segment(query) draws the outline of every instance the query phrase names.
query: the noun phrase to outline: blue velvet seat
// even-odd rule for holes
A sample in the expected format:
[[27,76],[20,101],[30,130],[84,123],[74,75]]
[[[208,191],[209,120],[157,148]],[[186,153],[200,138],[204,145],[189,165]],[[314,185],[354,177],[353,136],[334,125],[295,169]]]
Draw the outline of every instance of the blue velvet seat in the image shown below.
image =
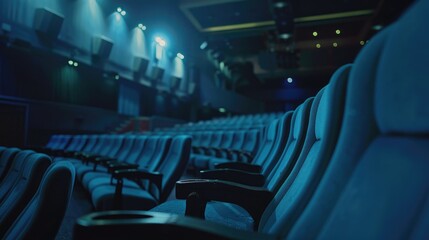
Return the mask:
[[[152,152],[152,148],[147,153],[148,148],[144,148],[136,149],[137,153],[133,162],[137,167],[134,167],[139,169],[144,170],[151,172],[157,169],[164,159],[167,153],[171,143],[172,138],[168,136],[164,136],[160,137],[156,137],[149,137],[155,143],[155,147]],[[99,173],[92,172],[94,173],[87,173],[82,180],[83,185],[90,193],[97,187],[103,185],[115,185],[117,181],[112,178],[112,172],[106,173],[97,172]],[[126,186],[139,188],[139,185],[132,181],[127,180],[122,183]],[[126,164],[123,169],[129,169]],[[133,160],[130,158],[125,159],[128,161]],[[147,145],[150,146],[150,144]]]
[[53,163],[46,171],[41,181],[38,185],[37,191],[23,210],[8,229],[6,233],[3,237],[5,239],[54,239],[59,229],[67,208],[73,189],[75,177],[75,173],[73,165],[68,162],[63,161]]
[[12,160],[14,159],[16,155],[20,150],[21,149],[15,148],[5,148],[2,152],[0,156],[0,184],[8,172],[12,164]]
[[[173,188],[175,183],[181,176],[185,169],[190,156],[191,146],[191,138],[188,136],[176,136],[172,141],[164,160],[156,170],[158,172],[150,172],[142,170],[134,170],[116,171],[115,174],[120,182],[122,190],[120,207],[124,209],[149,209],[160,203],[165,201]],[[110,185],[104,185],[96,187],[91,193],[93,205],[99,210],[114,208],[115,193],[118,183],[114,186]],[[149,179],[152,184],[148,186],[140,185],[141,188],[122,186],[122,181],[124,177],[120,174],[125,174],[125,176],[131,175],[130,180],[136,180],[138,184],[142,180]]]
[[[318,185],[313,186],[316,190],[304,204],[291,203],[287,197],[279,201],[278,205],[260,226],[258,233],[235,231],[214,224],[210,226],[191,219],[168,215],[159,215],[148,212],[135,213],[127,212],[134,222],[140,221],[139,224],[128,225],[124,219],[105,222],[102,232],[112,236],[133,227],[135,235],[153,233],[160,237],[174,238],[180,232],[180,238],[210,236],[247,239],[254,238],[289,239],[428,239],[429,205],[428,199],[429,179],[429,163],[427,159],[429,155],[429,112],[426,105],[429,100],[429,69],[427,65],[429,58],[429,32],[427,27],[429,7],[429,0],[421,0],[416,2],[401,18],[370,40],[357,57],[351,71],[347,90],[344,116],[337,146]],[[114,213],[91,215],[85,223],[86,228],[77,229],[76,233],[100,233],[100,224],[92,219],[106,220],[106,216],[112,220]],[[155,225],[162,227],[164,231],[149,231]],[[307,179],[306,172],[302,172],[302,180]],[[113,229],[118,223],[122,224],[120,229]],[[99,228],[88,227],[88,222]],[[161,223],[162,219],[169,219]]]
[[[19,153],[14,161],[13,171],[19,165],[19,171],[15,174],[15,179],[9,178],[10,174],[4,180],[14,182],[10,185],[11,187],[7,192],[7,194],[2,197],[0,204],[0,236],[3,236],[16,218],[28,203],[35,193],[44,173],[51,163],[50,157],[44,154],[33,153],[32,151],[23,151]],[[1,185],[1,190],[2,188],[9,185]]]

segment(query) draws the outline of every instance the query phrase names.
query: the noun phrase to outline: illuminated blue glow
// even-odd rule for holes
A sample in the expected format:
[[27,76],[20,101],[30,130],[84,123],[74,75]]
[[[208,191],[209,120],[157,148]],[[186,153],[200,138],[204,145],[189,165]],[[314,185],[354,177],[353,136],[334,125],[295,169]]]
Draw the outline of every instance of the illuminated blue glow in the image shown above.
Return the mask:
[[118,13],[121,13],[122,12],[122,8],[120,7],[118,7],[117,10]]
[[127,15],[126,14],[126,10],[125,12],[124,10],[119,13],[123,16]]
[[288,79],[287,77],[287,82],[290,83],[294,82],[293,81],[293,79],[289,77]]
[[147,58],[148,54],[146,43],[145,33],[139,28],[134,28],[132,32],[130,46],[131,44],[131,50],[134,56],[140,56],[144,57],[145,55]]
[[156,37],[155,38],[155,42],[159,44],[161,47],[165,47],[167,45],[165,40],[162,38],[158,36]]
[[138,28],[144,31],[145,30],[148,28],[144,25],[140,23],[139,25],[138,23]]
[[183,54],[181,53],[177,53],[177,57],[182,60],[185,58]]
[[205,40],[200,46],[200,49],[203,50],[206,48],[207,48],[208,44]]
[[71,60],[69,60],[68,63],[70,66],[74,64],[75,63]]

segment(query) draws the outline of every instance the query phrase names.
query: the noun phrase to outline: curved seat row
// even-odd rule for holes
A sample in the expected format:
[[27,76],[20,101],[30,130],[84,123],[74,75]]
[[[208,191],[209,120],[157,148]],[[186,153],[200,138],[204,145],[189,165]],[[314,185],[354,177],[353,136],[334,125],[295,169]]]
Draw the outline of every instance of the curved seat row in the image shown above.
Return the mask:
[[67,162],[59,163],[52,163],[51,158],[45,154],[37,153],[31,150],[21,150],[17,148],[8,148],[0,147],[0,237],[3,239],[54,239],[64,217],[73,188],[75,175],[73,165]]
[[[215,169],[202,174],[210,177],[201,179],[181,180],[176,183],[176,196],[179,200],[168,201],[148,211],[133,211],[99,212],[83,216],[76,222],[74,239],[115,239],[123,237],[134,239],[150,236],[160,239],[408,239],[427,239],[429,235],[427,225],[429,217],[427,194],[429,188],[428,173],[429,114],[426,104],[429,100],[429,69],[425,64],[429,59],[429,50],[426,46],[429,41],[427,26],[429,7],[429,0],[419,0],[397,22],[386,28],[366,45],[352,65],[343,66],[334,73],[328,85],[313,98],[308,99],[292,113],[287,141],[281,148],[281,154],[271,163],[261,159],[258,165],[238,163],[230,166],[262,175],[264,181],[249,183],[230,177],[229,169],[217,168],[223,164],[215,165]],[[269,128],[275,129],[279,122],[270,124]],[[269,166],[267,175],[261,173]],[[259,155],[265,154],[262,146]],[[216,170],[222,173],[217,175]]]

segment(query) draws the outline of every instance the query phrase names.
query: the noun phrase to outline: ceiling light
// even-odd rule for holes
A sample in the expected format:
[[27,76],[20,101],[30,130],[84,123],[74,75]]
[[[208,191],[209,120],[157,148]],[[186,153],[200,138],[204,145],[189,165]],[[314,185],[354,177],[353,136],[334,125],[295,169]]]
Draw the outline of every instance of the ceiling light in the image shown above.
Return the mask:
[[286,7],[286,3],[282,1],[274,3],[274,7],[277,8],[282,8]]
[[288,33],[283,33],[279,35],[279,38],[284,39],[289,39],[292,35]]
[[78,62],[74,62],[73,66],[74,64],[74,67],[78,67]]
[[316,46],[316,48],[321,48],[321,44],[317,43]]
[[117,10],[118,13],[121,13],[122,12],[122,8],[118,7]]
[[200,49],[203,50],[206,48],[207,48],[208,44],[205,40],[200,46]]
[[177,53],[177,56],[178,58],[183,60],[185,58],[183,54],[181,53]]
[[289,77],[288,79],[287,77],[287,82],[290,83],[294,82],[293,81],[293,79]]
[[360,46],[361,44],[363,46],[365,43],[365,41],[361,40],[360,42]]
[[121,79],[120,78],[120,76],[119,75],[115,75],[114,79],[115,78],[117,80]]
[[71,67],[74,63],[72,60],[69,60],[68,63]]
[[338,35],[342,34],[340,33],[342,32],[338,29],[334,32]]
[[159,45],[163,47],[166,46],[166,41],[160,37],[155,37],[155,40]]
[[314,37],[317,37],[318,36],[318,32],[314,31],[313,34]]
[[379,25],[375,25],[371,28],[374,30],[378,31],[382,29],[383,27],[384,26],[377,24]]
[[127,15],[126,14],[126,10],[125,12],[124,10],[119,13],[123,16]]
[[226,112],[226,109],[224,108],[219,108],[219,110],[218,108],[219,112],[224,113]]
[[139,28],[144,31],[145,29],[146,31],[146,26],[140,23],[139,25],[138,23],[138,28]]
[[334,42],[333,45],[333,47],[337,47],[338,45],[338,43]]

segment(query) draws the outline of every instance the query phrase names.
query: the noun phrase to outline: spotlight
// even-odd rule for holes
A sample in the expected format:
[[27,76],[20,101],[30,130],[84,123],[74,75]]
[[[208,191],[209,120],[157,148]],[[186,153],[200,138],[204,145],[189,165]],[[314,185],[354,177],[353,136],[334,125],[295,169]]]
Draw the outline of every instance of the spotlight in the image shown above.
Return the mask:
[[71,67],[74,63],[72,60],[69,60],[68,63]]
[[314,31],[313,34],[314,37],[317,37],[318,36],[318,32]]
[[226,109],[224,108],[219,108],[219,110],[218,108],[219,112],[224,113],[226,112]]
[[177,53],[177,56],[178,58],[183,60],[184,59],[184,55],[181,53]]
[[363,46],[365,43],[365,41],[361,40],[360,42],[360,46],[361,44]]
[[282,8],[286,7],[286,2],[282,1],[280,1],[275,3],[272,5],[276,8]]
[[122,12],[122,8],[118,7],[117,10],[118,13],[121,13]]
[[163,47],[166,46],[166,41],[160,37],[156,37],[155,40],[159,45]]
[[293,79],[289,77],[288,79],[287,77],[287,82],[290,83],[294,82],[293,81]]
[[338,29],[334,32],[338,35],[342,34],[340,33],[342,32]]
[[138,23],[138,28],[139,28],[144,31],[145,29],[146,31],[146,26],[140,23],[139,25]]
[[373,30],[378,31],[382,29],[384,27],[382,25],[378,24],[379,25],[374,25],[372,28]]
[[205,40],[200,46],[200,49],[203,50],[207,48],[208,44]]
[[126,14],[126,10],[125,12],[124,10],[119,13],[123,16],[127,15]]
[[117,80],[121,79],[120,78],[120,77],[117,73],[117,76],[116,74],[114,78]]
[[316,46],[316,48],[321,48],[321,44],[317,43]]
[[75,62],[73,63],[74,67],[78,67],[79,63],[78,65],[78,62]]
[[282,39],[289,39],[292,35],[288,33],[283,33],[279,35],[279,38]]
[[338,45],[338,43],[334,42],[333,45],[333,47],[337,47]]

